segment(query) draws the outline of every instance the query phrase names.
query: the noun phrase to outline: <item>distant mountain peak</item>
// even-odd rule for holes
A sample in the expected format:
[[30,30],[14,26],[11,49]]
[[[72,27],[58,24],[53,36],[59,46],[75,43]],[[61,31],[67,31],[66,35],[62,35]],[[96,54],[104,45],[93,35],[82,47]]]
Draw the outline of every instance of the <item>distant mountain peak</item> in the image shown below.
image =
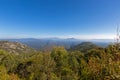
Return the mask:
[[67,38],[69,41],[69,39],[72,40],[76,40],[76,39],[72,37],[73,38]]

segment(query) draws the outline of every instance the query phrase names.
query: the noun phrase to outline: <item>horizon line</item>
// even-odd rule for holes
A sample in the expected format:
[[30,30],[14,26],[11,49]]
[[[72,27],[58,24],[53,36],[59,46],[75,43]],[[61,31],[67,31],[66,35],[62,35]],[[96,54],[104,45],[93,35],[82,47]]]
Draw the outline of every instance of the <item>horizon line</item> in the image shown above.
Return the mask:
[[27,38],[31,38],[40,39],[43,38],[41,39],[46,38],[55,38],[66,39],[70,38],[79,39],[86,39],[84,40],[88,39],[86,40],[95,39],[111,39],[115,40],[116,39],[116,35],[110,34],[97,34],[91,35],[93,34],[85,35],[81,35],[77,34],[79,35],[73,34],[75,35],[66,35],[62,36],[54,35],[56,36],[52,35],[46,35],[48,36],[44,35],[40,36],[42,35],[21,35],[17,36],[19,35],[11,36],[5,36],[5,35],[0,37],[0,39],[16,39]]
[[111,40],[116,40],[112,38],[91,38],[89,39],[85,38],[87,39],[82,38],[78,38],[70,37],[65,38],[57,37],[43,37],[39,38],[33,37],[18,37],[20,38],[14,37],[10,37],[12,38],[0,38],[1,39],[72,39],[85,40],[108,40],[106,39]]

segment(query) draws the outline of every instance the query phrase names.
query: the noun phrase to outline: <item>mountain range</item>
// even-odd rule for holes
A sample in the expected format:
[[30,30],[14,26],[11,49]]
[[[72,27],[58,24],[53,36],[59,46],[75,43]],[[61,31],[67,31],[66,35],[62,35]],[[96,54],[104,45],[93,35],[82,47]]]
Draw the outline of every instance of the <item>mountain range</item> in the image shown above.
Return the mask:
[[68,49],[79,44],[83,42],[91,42],[99,46],[104,47],[105,47],[111,43],[115,41],[111,39],[94,39],[86,40],[71,38],[62,39],[58,38],[44,38],[40,39],[30,38],[22,38],[20,39],[0,39],[0,41],[6,41],[15,42],[19,42],[33,48],[37,50],[44,50],[42,51],[47,50],[51,50],[53,47],[58,46],[63,46],[67,49]]

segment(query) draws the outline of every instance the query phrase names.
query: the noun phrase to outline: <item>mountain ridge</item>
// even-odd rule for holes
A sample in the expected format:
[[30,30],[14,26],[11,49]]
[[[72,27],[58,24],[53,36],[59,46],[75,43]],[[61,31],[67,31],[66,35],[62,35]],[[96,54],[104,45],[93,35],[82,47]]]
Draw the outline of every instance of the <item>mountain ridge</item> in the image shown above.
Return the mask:
[[54,46],[63,46],[67,49],[68,49],[73,46],[77,45],[83,42],[91,42],[99,46],[104,47],[108,46],[110,43],[114,42],[114,40],[112,39],[88,39],[84,40],[82,39],[68,38],[63,39],[61,38],[42,38],[38,39],[34,38],[21,38],[19,39],[0,39],[2,42],[4,40],[14,42],[19,42],[29,46],[37,50],[41,50],[45,49],[45,48],[49,50],[50,49]]

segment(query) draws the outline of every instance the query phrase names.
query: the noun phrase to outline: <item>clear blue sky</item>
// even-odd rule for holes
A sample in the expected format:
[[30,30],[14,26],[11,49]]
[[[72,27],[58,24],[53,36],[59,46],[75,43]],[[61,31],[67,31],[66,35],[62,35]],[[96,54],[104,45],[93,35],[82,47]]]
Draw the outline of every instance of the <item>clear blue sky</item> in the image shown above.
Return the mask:
[[116,24],[120,24],[120,0],[0,0],[0,38],[16,38],[33,37],[37,38],[46,37],[67,37],[84,38],[84,36],[94,38],[99,36],[99,38],[108,38],[113,35],[115,34],[116,26]]

